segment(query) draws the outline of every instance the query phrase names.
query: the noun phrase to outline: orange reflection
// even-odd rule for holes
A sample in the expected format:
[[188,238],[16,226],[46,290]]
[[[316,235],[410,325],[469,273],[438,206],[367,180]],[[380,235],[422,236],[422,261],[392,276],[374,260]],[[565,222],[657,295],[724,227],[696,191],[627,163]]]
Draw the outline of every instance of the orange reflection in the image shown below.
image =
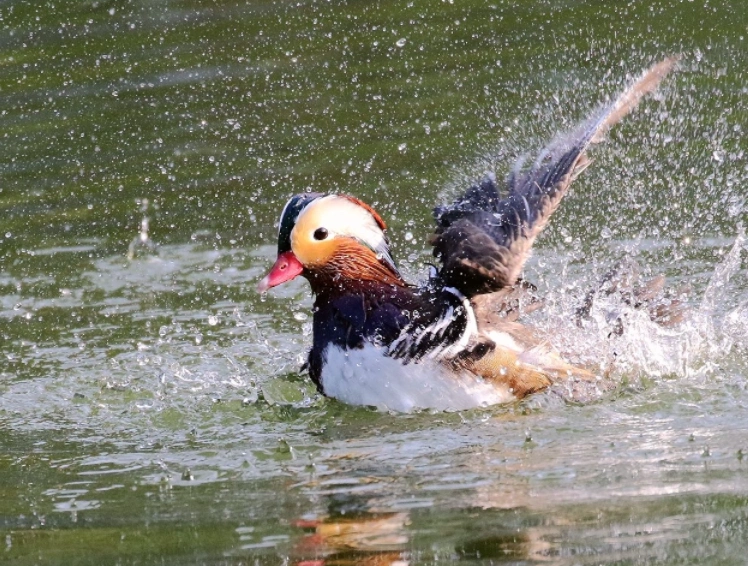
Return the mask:
[[297,521],[296,526],[312,531],[297,544],[296,553],[309,558],[298,561],[296,566],[342,566],[346,565],[387,566],[405,566],[409,564],[408,553],[404,550],[409,540],[406,528],[410,521],[407,513],[387,513],[355,517],[338,517],[307,521],[303,520]]

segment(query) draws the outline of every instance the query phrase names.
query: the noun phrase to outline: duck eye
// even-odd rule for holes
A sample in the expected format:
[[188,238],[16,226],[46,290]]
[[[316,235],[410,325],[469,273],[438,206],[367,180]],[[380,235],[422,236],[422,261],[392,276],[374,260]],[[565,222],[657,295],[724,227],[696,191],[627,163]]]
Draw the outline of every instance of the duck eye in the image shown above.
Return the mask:
[[321,227],[321,228],[316,229],[314,233],[313,234],[314,239],[320,241],[326,239],[328,236],[328,230],[325,228]]

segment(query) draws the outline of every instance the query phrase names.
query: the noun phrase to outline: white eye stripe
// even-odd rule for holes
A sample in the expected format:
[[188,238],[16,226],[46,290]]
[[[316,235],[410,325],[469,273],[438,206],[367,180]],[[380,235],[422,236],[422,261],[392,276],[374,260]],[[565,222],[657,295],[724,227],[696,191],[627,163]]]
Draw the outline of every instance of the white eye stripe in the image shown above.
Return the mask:
[[297,220],[297,225],[303,224],[307,219],[314,220],[310,237],[314,240],[316,231],[321,228],[327,229],[328,234],[327,238],[338,236],[349,236],[359,240],[388,262],[392,262],[389,252],[388,245],[383,232],[374,218],[369,211],[349,199],[335,195],[328,195],[313,202],[302,211]]

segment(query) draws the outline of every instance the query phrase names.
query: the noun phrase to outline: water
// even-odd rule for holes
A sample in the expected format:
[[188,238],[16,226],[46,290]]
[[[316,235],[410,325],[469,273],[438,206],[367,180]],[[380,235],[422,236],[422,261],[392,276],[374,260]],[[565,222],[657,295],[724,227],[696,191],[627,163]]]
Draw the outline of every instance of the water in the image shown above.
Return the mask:
[[[556,563],[560,564],[743,563],[748,526],[747,430],[748,283],[740,227],[746,219],[746,14],[740,1],[704,4],[659,0],[647,3],[589,5],[561,2],[358,3],[84,2],[53,2],[6,2],[0,9],[0,117],[2,128],[0,188],[0,559],[16,564],[137,564]],[[693,318],[680,329],[664,331],[630,314],[631,331],[612,346],[599,338],[604,315],[569,340],[616,350],[623,361],[615,374],[616,389],[585,403],[569,403],[554,391],[513,405],[455,414],[390,415],[320,399],[299,368],[310,341],[310,298],[304,282],[293,282],[262,298],[252,289],[273,261],[276,217],[288,196],[301,190],[348,191],[372,203],[387,221],[400,267],[416,280],[429,256],[430,209],[494,166],[501,177],[517,158],[572,124],[650,63],[668,53],[685,53],[681,69],[656,96],[610,135],[540,241],[526,272],[548,298],[545,322],[562,324],[584,294],[621,257],[634,256],[648,277],[664,272],[674,287],[690,286]]]

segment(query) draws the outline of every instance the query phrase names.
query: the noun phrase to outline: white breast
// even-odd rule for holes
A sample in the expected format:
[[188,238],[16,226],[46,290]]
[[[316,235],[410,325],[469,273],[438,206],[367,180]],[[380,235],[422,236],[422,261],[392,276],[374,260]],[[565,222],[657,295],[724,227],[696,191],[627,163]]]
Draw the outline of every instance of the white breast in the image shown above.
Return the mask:
[[399,361],[386,356],[382,348],[367,343],[362,349],[344,350],[331,345],[325,352],[326,359],[321,376],[322,385],[327,395],[349,404],[374,406],[381,410],[408,412],[418,409],[431,409],[447,411],[456,411],[508,402],[516,399],[506,387],[489,383],[479,377],[465,372],[457,373],[431,359],[405,365]]

